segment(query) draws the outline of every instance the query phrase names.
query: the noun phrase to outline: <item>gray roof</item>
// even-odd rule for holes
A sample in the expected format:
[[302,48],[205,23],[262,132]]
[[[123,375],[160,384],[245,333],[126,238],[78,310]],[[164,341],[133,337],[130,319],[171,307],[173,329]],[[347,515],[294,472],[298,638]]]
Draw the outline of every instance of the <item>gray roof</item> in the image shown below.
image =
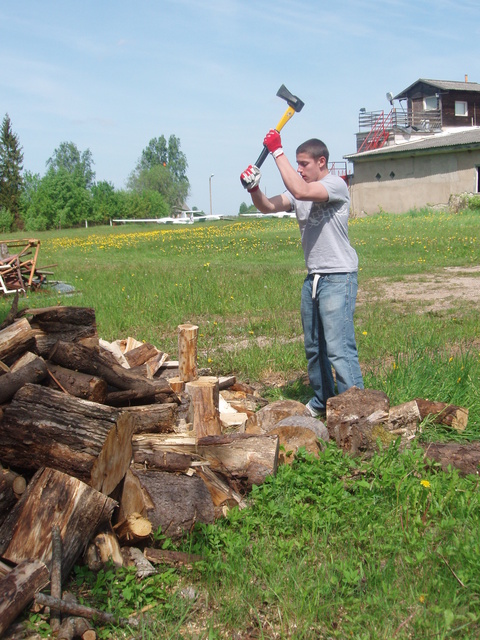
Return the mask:
[[473,82],[465,82],[449,81],[425,79],[418,79],[408,87],[396,95],[394,99],[399,99],[406,96],[416,84],[423,83],[429,85],[434,89],[446,91],[454,90],[455,91],[480,92],[480,84]]
[[372,157],[386,156],[394,154],[407,154],[424,151],[434,151],[461,150],[467,148],[476,148],[480,147],[480,127],[470,127],[469,129],[447,134],[435,134],[413,141],[382,147],[383,148],[353,154],[345,155],[344,158],[356,160],[359,159],[366,159]]

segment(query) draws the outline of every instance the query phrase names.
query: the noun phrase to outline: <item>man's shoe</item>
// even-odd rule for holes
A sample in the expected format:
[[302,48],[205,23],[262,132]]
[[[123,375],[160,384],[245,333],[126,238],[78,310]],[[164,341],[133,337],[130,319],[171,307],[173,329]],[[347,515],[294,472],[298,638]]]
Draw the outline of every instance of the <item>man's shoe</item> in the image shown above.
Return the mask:
[[323,415],[323,412],[314,408],[311,404],[311,399],[306,405],[306,407],[308,410],[311,416],[315,418],[320,416]]

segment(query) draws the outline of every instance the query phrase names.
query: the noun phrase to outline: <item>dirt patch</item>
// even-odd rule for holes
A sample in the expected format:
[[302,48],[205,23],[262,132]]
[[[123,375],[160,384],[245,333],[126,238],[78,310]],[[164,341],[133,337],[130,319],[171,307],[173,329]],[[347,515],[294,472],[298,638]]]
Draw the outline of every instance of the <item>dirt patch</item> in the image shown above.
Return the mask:
[[402,303],[422,301],[421,312],[444,310],[452,306],[460,300],[467,302],[480,303],[480,266],[473,267],[447,267],[434,274],[427,274],[406,276],[400,281],[391,281],[387,278],[377,278],[369,280],[364,288],[359,287],[358,303],[366,302],[370,303],[376,299]]

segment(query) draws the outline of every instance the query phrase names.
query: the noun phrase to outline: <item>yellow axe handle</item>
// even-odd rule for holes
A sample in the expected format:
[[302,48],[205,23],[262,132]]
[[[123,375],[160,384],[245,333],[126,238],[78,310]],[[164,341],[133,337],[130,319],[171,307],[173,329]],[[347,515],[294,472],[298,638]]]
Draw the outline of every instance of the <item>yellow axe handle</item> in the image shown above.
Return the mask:
[[281,119],[277,125],[276,129],[279,133],[281,130],[285,125],[293,116],[295,112],[293,108],[289,106],[286,110]]

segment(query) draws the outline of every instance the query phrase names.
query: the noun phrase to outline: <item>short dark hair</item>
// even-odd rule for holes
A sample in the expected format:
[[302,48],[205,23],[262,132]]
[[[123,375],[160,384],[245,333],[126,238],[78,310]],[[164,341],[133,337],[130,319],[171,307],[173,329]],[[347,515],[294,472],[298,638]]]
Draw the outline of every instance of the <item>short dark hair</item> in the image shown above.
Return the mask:
[[327,164],[329,159],[329,152],[327,147],[324,142],[316,138],[312,138],[304,142],[297,148],[296,152],[297,156],[300,153],[306,153],[312,156],[316,160],[321,157],[325,157]]

